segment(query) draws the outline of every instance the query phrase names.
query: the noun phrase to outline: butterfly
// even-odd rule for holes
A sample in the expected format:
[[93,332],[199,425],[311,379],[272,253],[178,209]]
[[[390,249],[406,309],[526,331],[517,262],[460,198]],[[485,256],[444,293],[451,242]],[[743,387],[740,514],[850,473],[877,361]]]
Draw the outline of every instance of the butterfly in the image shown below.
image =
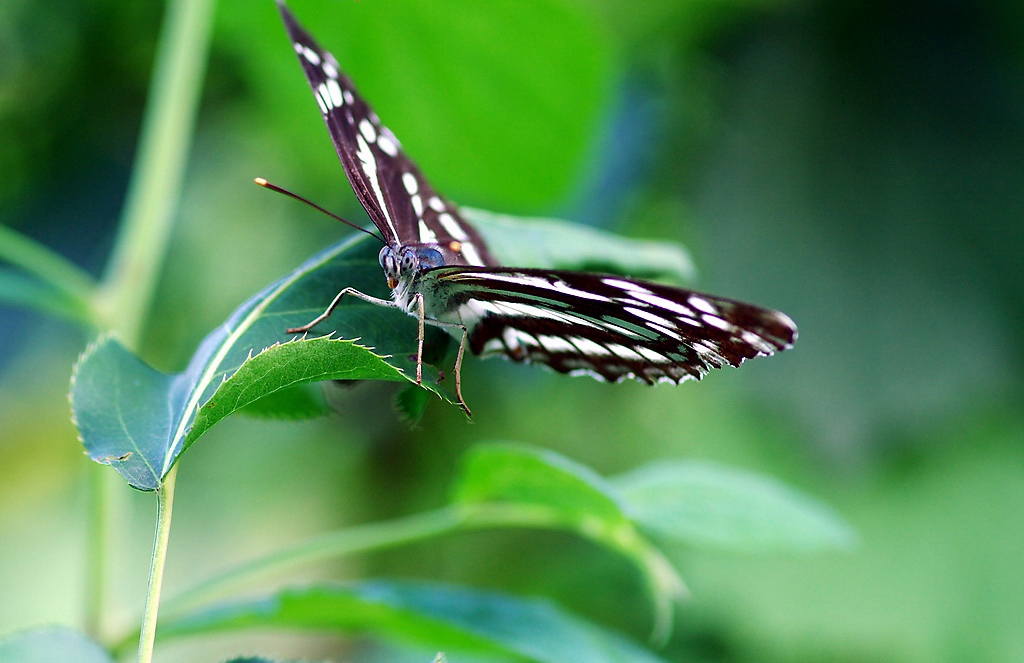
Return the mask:
[[392,300],[378,299],[348,287],[341,291],[322,315],[289,333],[305,333],[328,318],[344,296],[355,296],[374,304],[401,309],[419,320],[416,384],[421,383],[424,324],[444,328],[461,340],[454,368],[456,393],[460,406],[470,415],[461,391],[461,367],[466,345],[475,355],[500,355],[515,361],[537,363],[571,375],[585,374],[613,383],[630,377],[650,384],[702,378],[712,367],[737,366],[747,359],[791,348],[797,337],[797,327],[786,314],[758,306],[660,284],[605,274],[501,266],[489,251],[483,238],[462,216],[457,206],[437,192],[403,151],[400,142],[359,95],[332,55],[318,46],[281,0],[277,1],[289,36],[353,190],[381,235],[380,263],[392,292]]

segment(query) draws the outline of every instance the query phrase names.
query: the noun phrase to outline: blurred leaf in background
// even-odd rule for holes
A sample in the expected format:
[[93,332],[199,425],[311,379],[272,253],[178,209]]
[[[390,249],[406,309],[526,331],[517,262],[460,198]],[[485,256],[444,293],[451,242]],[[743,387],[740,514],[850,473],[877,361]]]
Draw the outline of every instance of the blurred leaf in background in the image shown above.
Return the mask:
[[[441,504],[458,456],[479,439],[513,439],[558,451],[609,476],[660,458],[700,457],[778,477],[834,506],[862,535],[855,553],[771,558],[679,551],[677,560],[694,594],[663,657],[676,661],[967,660],[1011,661],[1024,659],[1024,539],[1024,419],[1021,415],[1024,207],[1024,8],[1006,2],[887,3],[547,0],[514,3],[296,2],[292,8],[333,52],[438,188],[457,201],[497,211],[568,217],[641,238],[681,240],[694,251],[702,289],[783,309],[802,327],[795,351],[677,388],[598,384],[495,361],[467,361],[476,424],[431,404],[415,431],[398,422],[386,384],[324,391],[336,414],[299,423],[228,418],[195,447],[181,476],[167,591],[315,532]],[[356,221],[363,220],[288,46],[272,3],[220,2],[200,124],[172,249],[141,353],[161,370],[180,371],[200,340],[244,300],[347,232],[336,225],[250,184],[257,175],[287,186]],[[46,243],[96,275],[103,265],[123,198],[153,57],[161,5],[10,1],[0,8],[0,221]],[[84,337],[65,323],[2,307],[0,363],[0,634],[40,623],[78,624],[81,580],[84,458],[67,418],[66,382]],[[629,565],[558,533],[475,533],[319,569],[333,577],[407,576],[552,597],[572,611],[643,638],[651,621]],[[117,557],[119,618],[133,618],[141,602],[152,531],[152,502],[131,491]],[[258,650],[279,659],[338,657],[338,642],[266,636]],[[169,646],[165,660],[214,660],[257,648],[246,638]],[[374,647],[351,650],[371,661]]]

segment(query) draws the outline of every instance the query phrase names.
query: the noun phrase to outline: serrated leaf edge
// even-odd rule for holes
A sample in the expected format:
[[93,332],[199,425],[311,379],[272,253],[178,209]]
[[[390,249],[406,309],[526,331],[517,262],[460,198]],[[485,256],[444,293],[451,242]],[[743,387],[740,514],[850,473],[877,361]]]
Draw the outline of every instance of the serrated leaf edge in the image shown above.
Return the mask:
[[[80,370],[83,365],[97,350],[106,341],[116,337],[112,332],[103,332],[96,337],[93,341],[89,342],[79,355],[72,368],[67,397],[70,410],[70,420],[75,429],[77,438],[80,443],[84,445],[84,440],[81,434],[74,405],[73,393]],[[84,453],[88,454],[87,450]]]
[[221,363],[237,341],[262,314],[269,305],[283,292],[293,286],[295,282],[310,272],[328,262],[363,238],[354,237],[320,254],[317,258],[304,263],[279,283],[277,287],[248,312],[235,329],[229,332],[209,361],[193,387],[171,439],[171,443],[165,454],[160,475],[165,476],[179,453],[179,447],[184,443],[195,414],[201,406],[199,402],[206,387],[211,384],[215,374]]

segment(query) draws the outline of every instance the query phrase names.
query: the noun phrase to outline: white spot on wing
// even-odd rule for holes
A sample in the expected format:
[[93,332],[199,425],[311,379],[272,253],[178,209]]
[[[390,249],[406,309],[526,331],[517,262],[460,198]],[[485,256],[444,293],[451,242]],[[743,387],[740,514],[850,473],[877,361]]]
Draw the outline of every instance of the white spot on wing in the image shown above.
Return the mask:
[[398,147],[394,140],[383,134],[382,134],[377,138],[377,143],[381,150],[390,156],[393,157],[397,156]]
[[391,237],[397,237],[398,233],[396,228],[385,203],[383,195],[377,174],[378,170],[377,164],[373,154],[368,144],[362,135],[356,134],[358,149],[356,155],[360,160],[362,164],[364,172],[369,180],[377,200],[380,209],[388,225]]
[[639,353],[647,360],[653,363],[671,363],[671,360],[667,357],[646,347],[637,345],[635,349]]
[[343,93],[344,99],[346,103],[350,105],[354,103],[354,97],[351,91],[346,88]]
[[326,88],[330,95],[331,102],[334,107],[339,107],[343,104],[342,93],[337,81],[330,77],[326,82]]
[[369,144],[376,141],[377,137],[376,130],[368,120],[364,119],[359,122],[359,131]]
[[317,88],[318,95],[329,110],[335,107],[329,91],[325,83],[321,83]]
[[649,293],[650,290],[633,282],[610,278],[603,278],[602,282],[610,286],[633,292]]
[[502,340],[506,348],[510,351],[514,351],[520,348],[521,346],[518,339],[518,330],[512,327],[506,327],[502,333]]
[[440,198],[436,196],[432,196],[428,201],[428,205],[433,209],[438,212],[445,212],[445,206],[443,202]]
[[714,315],[704,314],[700,317],[709,325],[725,331],[730,332],[734,331],[736,327],[727,321]]
[[632,349],[619,344],[611,343],[606,345],[610,351],[620,358],[632,361],[643,361],[643,357]]
[[326,76],[331,79],[337,79],[338,75],[338,70],[334,65],[329,62],[324,62],[322,66],[323,71]]
[[441,224],[450,235],[456,239],[462,241],[468,240],[468,235],[458,223],[452,215],[447,213],[444,213],[439,216],[439,221]]
[[473,299],[471,299],[459,307],[459,315],[462,323],[468,326],[472,326],[482,319],[493,314],[501,314],[490,302]]
[[294,48],[297,54],[302,54],[303,51],[305,47],[300,43],[296,42],[295,44],[294,42]]
[[583,337],[575,336],[567,339],[580,350],[583,354],[591,356],[606,356],[611,354],[609,350],[603,346],[589,339]]
[[435,233],[428,227],[421,218],[419,221],[419,235],[421,243],[430,244],[437,244],[437,239]]
[[311,64],[315,66],[319,66],[321,62],[320,56],[314,51],[307,47],[302,47],[302,54],[307,61]]
[[716,354],[714,349],[706,345],[700,341],[694,341],[692,344],[693,348],[701,355],[711,355]]
[[659,332],[659,333],[672,338],[676,340],[681,340],[682,337],[680,335],[669,329],[653,323],[649,325],[654,331]]
[[743,341],[760,352],[770,355],[774,353],[774,347],[759,336],[748,330],[743,330],[740,336]]
[[489,304],[494,307],[499,314],[515,317],[528,317],[554,320],[563,323],[598,328],[598,326],[585,319],[578,318],[572,315],[534,305],[515,302],[490,302]]
[[411,197],[411,202],[415,213],[418,218],[422,218],[423,214],[423,205],[421,197],[417,194]]
[[539,335],[537,338],[541,345],[549,352],[553,354],[558,353],[576,353],[577,351],[574,345],[562,337],[547,335]]
[[664,327],[670,327],[674,326],[670,321],[641,309],[630,307],[625,307],[624,310],[631,313],[636,316],[648,321]]
[[482,354],[500,353],[505,351],[505,347],[503,344],[501,339],[497,338],[493,338],[484,343],[481,353]]
[[694,308],[702,312],[710,314],[718,314],[718,309],[707,300],[695,295],[688,296],[688,303]]
[[470,265],[483,266],[484,262],[482,258],[472,243],[468,242],[461,242],[460,252]]
[[517,273],[508,274],[500,273],[480,273],[474,275],[478,278],[493,280],[531,286],[541,289],[558,292],[581,298],[605,302],[612,302],[607,297],[575,288],[560,280],[550,280],[543,277]]
[[328,115],[329,109],[319,91],[319,90],[314,92],[314,96],[317,102],[321,109],[323,115]]
[[651,304],[660,308],[680,314],[690,316],[694,315],[693,311],[688,307],[668,299],[659,296],[652,293],[634,293],[633,296],[637,299]]
[[511,349],[515,347],[525,346],[530,347],[539,347],[539,343],[538,339],[527,333],[513,327],[506,327],[502,334],[507,346]]
[[410,172],[405,172],[402,176],[403,184],[406,190],[411,195],[418,193],[418,179]]

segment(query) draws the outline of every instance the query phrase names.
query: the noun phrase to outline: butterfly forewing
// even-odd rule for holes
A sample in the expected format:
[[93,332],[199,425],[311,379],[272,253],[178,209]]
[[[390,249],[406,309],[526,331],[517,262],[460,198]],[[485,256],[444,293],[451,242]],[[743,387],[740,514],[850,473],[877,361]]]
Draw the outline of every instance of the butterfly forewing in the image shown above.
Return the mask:
[[328,128],[332,140],[353,189],[373,222],[391,246],[438,245],[448,265],[492,265],[496,263],[476,230],[462,219],[457,207],[439,195],[403,151],[400,143],[357,92],[351,80],[341,71],[333,55],[319,47],[311,36],[300,26],[286,7],[279,3],[286,28]]
[[630,376],[649,383],[702,378],[710,369],[737,365],[752,357],[769,355],[792,346],[797,334],[795,324],[783,313],[743,303],[662,285],[611,276],[574,272],[522,269],[443,268],[429,273],[449,290],[463,322],[470,328],[470,348],[477,354],[504,354],[515,360],[546,364],[561,373],[585,373],[614,382]]

